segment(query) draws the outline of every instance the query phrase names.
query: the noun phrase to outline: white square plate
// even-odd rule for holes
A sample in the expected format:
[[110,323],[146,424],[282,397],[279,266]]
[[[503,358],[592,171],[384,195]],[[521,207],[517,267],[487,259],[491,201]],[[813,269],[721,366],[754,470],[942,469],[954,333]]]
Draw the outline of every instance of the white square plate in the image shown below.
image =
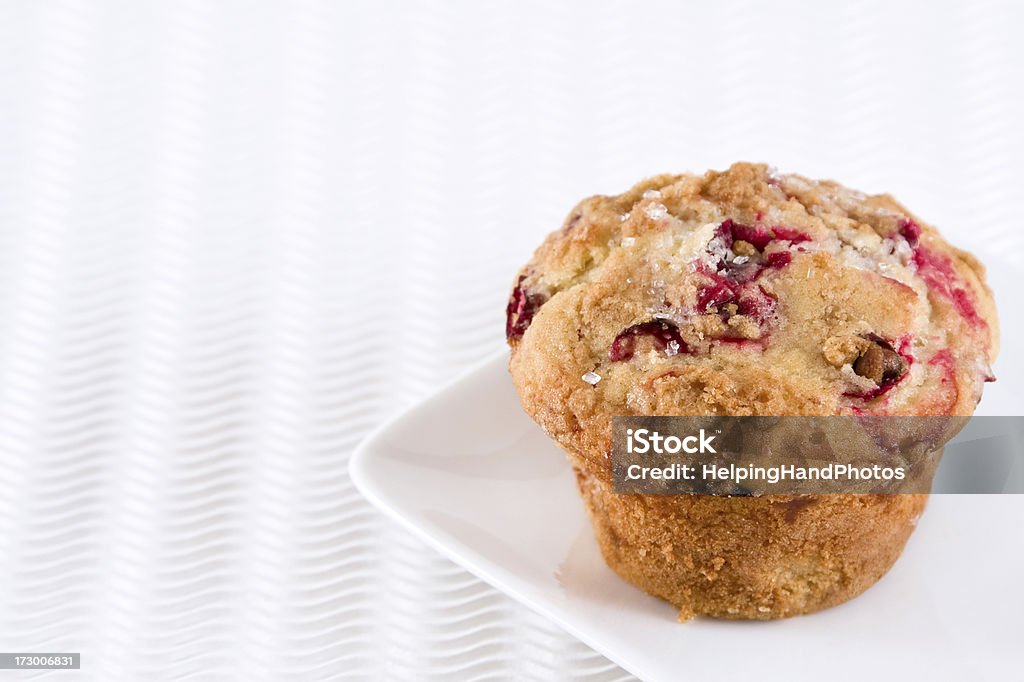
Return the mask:
[[350,462],[353,480],[368,499],[454,561],[506,593],[551,618],[575,636],[644,680],[713,680],[926,679],[1004,679],[1018,677],[1024,664],[1019,614],[1024,613],[1021,573],[1024,568],[1024,547],[1019,529],[1024,496],[935,495],[897,565],[875,586],[851,602],[817,614],[772,622],[727,622],[701,618],[680,625],[673,607],[620,580],[603,562],[563,454],[522,411],[506,369],[505,353],[488,360],[420,405],[375,431],[359,448]]

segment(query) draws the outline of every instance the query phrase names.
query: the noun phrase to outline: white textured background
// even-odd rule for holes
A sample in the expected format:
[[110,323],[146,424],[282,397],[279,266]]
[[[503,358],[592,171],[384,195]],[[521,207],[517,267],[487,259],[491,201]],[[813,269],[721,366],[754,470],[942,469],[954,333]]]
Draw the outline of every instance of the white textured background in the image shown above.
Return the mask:
[[[236,677],[242,679],[629,679],[622,670],[426,548],[362,501],[346,476],[347,457],[368,430],[501,345],[506,288],[531,249],[587,193],[620,191],[647,173],[715,168],[746,158],[896,196],[988,261],[1020,264],[1024,55],[1020,3],[772,2],[641,3],[35,2],[0,2],[0,651],[82,651],[85,680]],[[992,274],[1014,282],[1009,264]]]

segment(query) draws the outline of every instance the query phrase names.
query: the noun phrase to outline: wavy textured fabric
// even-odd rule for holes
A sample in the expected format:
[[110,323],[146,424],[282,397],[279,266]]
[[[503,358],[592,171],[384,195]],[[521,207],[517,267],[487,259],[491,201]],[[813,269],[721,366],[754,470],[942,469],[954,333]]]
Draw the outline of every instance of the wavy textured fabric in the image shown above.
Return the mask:
[[721,167],[736,159],[758,160],[870,190],[886,188],[980,255],[1022,262],[1015,198],[1021,179],[1024,48],[1014,33],[1023,15],[1015,3],[967,3],[924,12],[886,2],[650,4],[530,3],[324,3],[5,2],[0,11],[0,651],[82,651],[82,679],[169,679],[189,676],[249,679],[631,679],[623,670],[425,547],[363,502],[346,476],[347,457],[367,431],[500,346],[506,290],[518,265],[582,195],[621,190],[646,173]]

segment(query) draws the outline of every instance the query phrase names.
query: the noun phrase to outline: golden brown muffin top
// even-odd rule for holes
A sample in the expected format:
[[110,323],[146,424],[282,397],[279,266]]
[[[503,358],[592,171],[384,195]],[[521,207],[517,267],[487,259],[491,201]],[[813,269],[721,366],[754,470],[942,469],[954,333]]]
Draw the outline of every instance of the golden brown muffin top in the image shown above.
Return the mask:
[[512,351],[511,370],[527,411],[564,444],[578,445],[579,431],[608,432],[612,415],[972,414],[997,351],[997,320],[982,266],[969,254],[946,243],[936,231],[887,195],[866,195],[835,183],[776,173],[765,165],[737,163],[725,172],[655,176],[616,196],[594,196],[577,205],[560,229],[549,236],[518,275],[508,307],[507,335]]

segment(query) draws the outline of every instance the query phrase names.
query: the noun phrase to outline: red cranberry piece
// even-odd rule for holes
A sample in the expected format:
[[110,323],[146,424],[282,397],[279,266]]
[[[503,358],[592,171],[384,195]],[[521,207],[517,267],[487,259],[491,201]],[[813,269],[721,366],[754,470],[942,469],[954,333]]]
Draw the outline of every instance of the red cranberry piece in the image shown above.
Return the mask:
[[923,229],[913,221],[905,218],[900,220],[899,225],[899,233],[908,243],[912,247],[917,247]]
[[518,339],[522,337],[539,308],[547,301],[546,297],[542,294],[528,292],[523,283],[526,275],[522,275],[519,279],[510,297],[506,310],[506,336],[508,340]]
[[712,284],[699,288],[697,294],[697,311],[701,313],[718,313],[726,320],[731,315],[721,307],[727,304],[735,304],[735,314],[750,316],[760,325],[766,324],[774,314],[776,307],[776,300],[762,287],[750,284],[732,285],[718,277]]
[[769,295],[761,286],[754,290],[748,289],[740,294],[737,304],[737,313],[754,318],[759,324],[763,324],[774,314],[776,306],[776,300]]
[[778,240],[788,241],[794,244],[811,241],[812,237],[806,233],[799,230],[782,226],[774,226],[769,230],[759,223],[753,226],[738,223],[728,218],[720,224],[716,232],[716,236],[724,240],[727,247],[731,247],[733,242],[739,240],[747,242],[754,246],[758,251],[763,251],[766,246],[773,241]]
[[758,251],[762,251],[774,238],[772,234],[762,225],[750,226],[737,223],[732,223],[731,228],[731,233],[734,240],[740,240],[748,242],[755,247]]
[[944,254],[927,249],[920,245],[921,228],[914,221],[904,218],[899,221],[899,233],[913,250],[913,260],[918,269],[918,273],[930,289],[950,301],[964,319],[976,327],[988,327],[987,323],[978,312],[972,295],[962,286],[962,280],[956,272],[949,257]]
[[779,269],[791,263],[792,259],[792,254],[787,251],[769,253],[765,258],[765,268]]
[[788,241],[794,244],[811,241],[810,235],[795,229],[782,226],[773,226],[772,229],[776,239]]
[[944,254],[932,251],[920,246],[915,248],[913,259],[918,269],[918,273],[932,291],[936,292],[950,301],[964,319],[977,327],[988,325],[978,312],[972,296],[960,285],[962,281],[954,269],[951,260]]
[[635,352],[635,345],[637,336],[649,336],[657,350],[661,351],[668,349],[670,343],[676,343],[675,351],[679,353],[689,352],[689,348],[680,335],[677,325],[669,321],[660,319],[634,325],[622,331],[614,340],[609,351],[609,360],[616,362],[630,360]]
[[702,313],[707,313],[720,306],[735,300],[736,296],[735,290],[726,282],[721,281],[717,281],[710,285],[700,288],[697,293],[697,310]]
[[715,235],[718,238],[722,240],[727,248],[731,248],[733,241],[733,229],[734,221],[731,219],[727,219],[721,223],[716,230]]
[[[905,334],[898,339],[896,346],[897,352],[906,359],[908,363],[913,364],[914,359],[909,350],[912,344],[912,338],[910,334]],[[870,336],[877,336],[873,334]]]
[[[720,260],[709,266],[698,260],[695,270],[711,281],[697,289],[696,311],[703,314],[718,313],[725,321],[733,314],[748,316],[762,326],[771,320],[775,313],[777,301],[755,282],[766,270],[783,268],[792,262],[792,253],[788,251],[778,251],[765,254],[764,250],[767,245],[776,240],[798,243],[811,240],[811,236],[797,230],[779,226],[773,227],[771,232],[759,223],[755,226],[743,225],[728,218],[717,227],[716,236],[731,250],[736,242],[746,242],[742,262]],[[724,309],[727,304],[734,304],[736,308]]]
[[789,265],[793,256],[788,252],[763,253],[768,244],[776,240],[789,241],[792,245],[812,240],[810,235],[795,229],[775,225],[770,231],[760,224],[753,226],[745,225],[728,219],[720,224],[715,234],[730,250],[737,241],[746,242],[756,250],[757,254],[745,254],[745,262],[739,264],[734,261],[720,261],[715,268],[734,283],[742,283],[756,279],[768,268],[777,269]]
[[953,287],[950,292],[951,300],[958,311],[963,317],[976,324],[986,324],[978,314],[974,305],[973,298],[965,289]]

